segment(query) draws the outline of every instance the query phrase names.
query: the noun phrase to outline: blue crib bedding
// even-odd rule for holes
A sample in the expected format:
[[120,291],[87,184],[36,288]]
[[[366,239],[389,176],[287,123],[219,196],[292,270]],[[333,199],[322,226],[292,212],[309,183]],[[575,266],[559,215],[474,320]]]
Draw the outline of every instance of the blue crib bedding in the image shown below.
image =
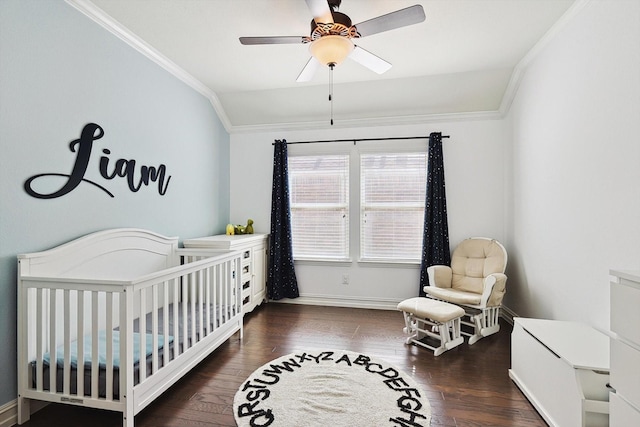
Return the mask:
[[[98,333],[98,360],[100,368],[106,368],[107,358],[107,331],[101,329]],[[113,364],[114,368],[119,368],[120,364],[120,335],[118,330],[112,331]],[[86,335],[83,340],[83,358],[85,366],[91,366],[92,362],[92,350],[93,344],[91,335]],[[134,364],[138,364],[140,360],[141,334],[136,331],[133,335],[133,356]],[[77,368],[78,354],[78,342],[77,340],[70,343],[70,363],[72,368]],[[145,359],[149,357],[153,354],[153,336],[147,333],[145,337]],[[57,348],[56,353],[57,357],[56,362],[59,367],[64,366],[64,346],[62,345]],[[158,350],[161,351],[164,347],[164,335],[158,335]],[[43,358],[43,362],[48,366],[50,363],[50,354],[46,353]],[[173,338],[171,335],[168,340],[168,344],[173,343]]]

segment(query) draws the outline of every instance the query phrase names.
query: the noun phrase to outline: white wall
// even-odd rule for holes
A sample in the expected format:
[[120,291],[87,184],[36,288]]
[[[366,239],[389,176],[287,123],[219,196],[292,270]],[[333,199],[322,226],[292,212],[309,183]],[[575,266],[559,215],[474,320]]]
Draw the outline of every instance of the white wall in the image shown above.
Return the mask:
[[[222,232],[228,220],[229,190],[229,137],[208,100],[63,1],[0,0],[0,326],[0,407],[16,398],[16,254],[44,250],[90,232],[113,227],[141,227],[167,235],[185,238]],[[85,178],[101,185],[114,194],[113,198],[85,181],[63,197],[51,199],[33,198],[24,190],[24,182],[33,175],[47,173],[70,174],[77,154],[68,149],[70,142],[79,138],[83,125],[93,121],[104,128],[104,138],[95,141]],[[160,195],[155,184],[142,188],[137,192],[130,191],[124,178],[105,180],[99,172],[99,161],[104,149],[111,150],[109,172],[119,158],[135,160],[138,179],[141,166],[165,165],[171,178],[165,195]],[[34,182],[41,192],[53,192],[62,186],[64,178],[48,176]]]
[[507,245],[510,250],[509,283],[505,304],[521,316],[583,321],[603,330],[608,330],[609,302],[608,289],[609,269],[640,269],[640,1],[591,1],[534,60],[527,69],[505,125],[512,133],[509,145],[508,210],[509,228]]
[[[242,134],[231,135],[231,201],[230,218],[235,223],[244,223],[248,217],[254,219],[256,231],[269,232],[274,138],[298,141],[357,138],[372,138],[427,135],[436,130],[451,137],[443,141],[451,249],[464,238],[471,236],[490,236],[502,241],[505,235],[504,177],[505,133],[502,120],[469,121],[434,123],[422,125],[360,128]],[[296,271],[302,302],[352,306],[394,307],[400,300],[417,295],[419,288],[419,266],[394,267],[387,265],[374,266],[357,263],[357,242],[351,241],[351,254],[354,262],[347,264],[296,263]],[[343,274],[349,274],[350,284],[341,284]],[[389,147],[402,142],[388,142]],[[424,140],[424,150],[428,146]],[[367,142],[357,143],[366,146]]]

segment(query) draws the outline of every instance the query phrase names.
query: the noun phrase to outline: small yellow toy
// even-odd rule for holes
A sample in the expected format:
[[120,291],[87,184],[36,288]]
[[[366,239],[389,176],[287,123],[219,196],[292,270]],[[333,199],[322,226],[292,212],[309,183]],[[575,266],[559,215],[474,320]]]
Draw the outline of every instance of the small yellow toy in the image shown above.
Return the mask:
[[234,235],[235,233],[234,227],[233,224],[227,224],[226,229],[226,235]]

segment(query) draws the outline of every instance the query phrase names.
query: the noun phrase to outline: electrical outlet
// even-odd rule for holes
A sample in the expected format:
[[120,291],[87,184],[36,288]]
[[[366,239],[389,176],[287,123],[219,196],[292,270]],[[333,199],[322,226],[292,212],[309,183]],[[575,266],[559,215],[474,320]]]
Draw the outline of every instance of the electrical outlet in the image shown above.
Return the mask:
[[347,274],[343,274],[342,277],[342,284],[347,285],[349,284],[349,275]]

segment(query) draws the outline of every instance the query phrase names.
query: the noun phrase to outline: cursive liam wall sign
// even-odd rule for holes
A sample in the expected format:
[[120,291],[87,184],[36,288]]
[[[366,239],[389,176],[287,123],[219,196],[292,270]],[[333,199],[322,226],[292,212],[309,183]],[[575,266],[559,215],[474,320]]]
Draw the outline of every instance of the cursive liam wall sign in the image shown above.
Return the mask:
[[[82,130],[80,138],[71,142],[69,146],[70,150],[77,153],[74,165],[70,174],[52,173],[37,174],[27,179],[24,184],[25,191],[34,198],[49,199],[60,197],[72,191],[84,182],[93,185],[106,193],[111,197],[115,196],[103,186],[84,177],[92,154],[93,142],[104,136],[104,129],[96,123],[88,123]],[[157,183],[159,195],[165,195],[172,176],[166,175],[166,166],[161,163],[158,167],[141,165],[136,177],[136,161],[132,159],[117,159],[110,172],[109,158],[110,150],[105,148],[99,162],[99,174],[108,181],[117,177],[126,178],[129,189],[133,192],[138,192],[143,185],[147,186],[152,182]],[[68,178],[64,185],[56,191],[49,193],[41,193],[33,189],[32,184],[37,179],[52,176]]]

